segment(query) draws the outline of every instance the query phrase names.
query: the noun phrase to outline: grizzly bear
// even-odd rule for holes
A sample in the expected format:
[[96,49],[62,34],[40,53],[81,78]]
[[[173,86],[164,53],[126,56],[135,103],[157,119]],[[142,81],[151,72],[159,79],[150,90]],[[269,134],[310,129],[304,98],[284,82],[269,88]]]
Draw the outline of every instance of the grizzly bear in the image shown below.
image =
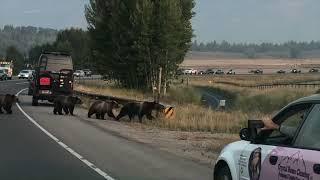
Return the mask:
[[154,102],[132,102],[124,105],[116,119],[118,121],[123,117],[127,115],[129,116],[130,121],[136,116],[138,116],[140,124],[142,121],[142,119],[144,115],[150,120],[154,119],[154,117],[152,115],[152,111],[155,110],[159,111],[163,111],[165,108],[164,106],[158,103]]
[[19,101],[18,97],[14,95],[7,94],[5,95],[0,95],[0,114],[3,114],[2,107],[7,113],[8,114],[12,114],[12,107],[13,103],[18,102],[19,102]]
[[80,98],[79,97],[71,96],[66,96],[60,95],[55,97],[53,102],[54,104],[54,108],[53,113],[56,114],[63,115],[62,110],[62,108],[67,116],[70,112],[70,114],[73,115],[75,105],[78,104],[82,104],[82,102]]
[[94,114],[96,114],[96,119],[99,119],[104,120],[105,114],[106,114],[110,117],[115,119],[115,117],[112,111],[113,109],[118,108],[119,108],[119,104],[115,101],[111,101],[107,100],[103,101],[101,100],[97,100],[99,101],[95,101],[91,106],[88,112],[88,118],[89,118]]

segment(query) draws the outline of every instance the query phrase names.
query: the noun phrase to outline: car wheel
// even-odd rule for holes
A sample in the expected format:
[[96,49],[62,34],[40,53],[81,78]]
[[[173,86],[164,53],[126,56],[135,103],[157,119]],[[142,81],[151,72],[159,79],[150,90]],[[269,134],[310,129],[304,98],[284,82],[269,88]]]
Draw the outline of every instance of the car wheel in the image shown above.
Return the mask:
[[228,167],[229,166],[224,165],[226,166],[223,166],[217,170],[217,172],[215,174],[214,180],[232,180],[231,172],[230,171]]
[[33,97],[32,100],[32,106],[38,106],[38,99],[35,97]]

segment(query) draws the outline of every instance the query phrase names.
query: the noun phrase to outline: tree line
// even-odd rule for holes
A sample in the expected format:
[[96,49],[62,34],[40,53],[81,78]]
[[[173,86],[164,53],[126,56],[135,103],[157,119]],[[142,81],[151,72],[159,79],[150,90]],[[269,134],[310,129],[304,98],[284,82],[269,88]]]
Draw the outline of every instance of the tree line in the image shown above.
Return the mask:
[[36,64],[41,53],[46,52],[62,52],[69,53],[72,57],[74,64],[74,68],[78,69],[87,68],[95,69],[95,63],[91,61],[90,39],[88,32],[79,28],[69,28],[71,29],[66,29],[58,33],[54,42],[41,45],[37,45],[29,50],[29,57],[30,63],[36,65]]
[[15,27],[11,25],[6,25],[2,28],[0,28],[0,58],[5,57],[6,49],[11,46],[16,48],[18,51],[24,55],[27,55],[29,50],[34,46],[36,45],[40,45],[46,43],[50,43],[54,41],[58,32],[58,30],[56,30],[48,28],[44,28],[29,26],[21,26]]
[[210,52],[216,52],[237,53],[241,53],[250,58],[256,58],[258,53],[270,54],[271,56],[283,58],[287,57],[292,58],[298,58],[303,57],[303,52],[309,51],[320,50],[320,41],[301,42],[291,41],[283,43],[259,43],[261,44],[253,43],[231,43],[226,41],[218,42],[214,41],[206,43],[201,42],[193,41],[191,51]]

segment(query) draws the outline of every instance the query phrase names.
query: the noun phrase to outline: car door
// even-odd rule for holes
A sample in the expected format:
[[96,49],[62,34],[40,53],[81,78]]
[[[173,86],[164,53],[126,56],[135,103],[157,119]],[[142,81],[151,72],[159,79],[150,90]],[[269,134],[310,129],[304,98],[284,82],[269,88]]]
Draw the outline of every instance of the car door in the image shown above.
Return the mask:
[[312,106],[311,104],[301,104],[297,105],[294,105],[285,109],[276,116],[273,121],[280,125],[281,125],[282,129],[290,129],[286,135],[284,135],[277,130],[265,131],[259,133],[259,139],[258,143],[251,143],[245,147],[239,158],[239,176],[241,180],[274,180],[278,179],[279,163],[280,158],[283,154],[282,155],[282,150],[292,146],[293,140],[307,115],[310,110]]
[[300,129],[293,143],[292,148],[286,148],[279,152],[280,158],[278,164],[278,179],[287,179],[312,180],[316,180],[320,179],[320,104],[316,104],[312,109]]

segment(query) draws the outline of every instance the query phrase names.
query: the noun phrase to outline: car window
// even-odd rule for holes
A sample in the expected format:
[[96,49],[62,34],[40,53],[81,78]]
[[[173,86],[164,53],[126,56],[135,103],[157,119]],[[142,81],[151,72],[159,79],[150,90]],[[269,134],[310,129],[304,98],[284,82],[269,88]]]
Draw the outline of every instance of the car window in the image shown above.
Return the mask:
[[279,130],[274,130],[269,133],[265,136],[265,143],[267,144],[280,145],[291,145],[297,131],[302,124],[303,121],[307,116],[309,112],[312,105],[313,104],[302,104],[290,107],[278,116],[276,120],[277,124],[281,126]]
[[319,104],[315,106],[314,107],[300,130],[298,135],[294,144],[294,146],[306,148],[315,149],[320,149],[320,106]]
[[21,73],[29,73],[29,71],[21,71]]

